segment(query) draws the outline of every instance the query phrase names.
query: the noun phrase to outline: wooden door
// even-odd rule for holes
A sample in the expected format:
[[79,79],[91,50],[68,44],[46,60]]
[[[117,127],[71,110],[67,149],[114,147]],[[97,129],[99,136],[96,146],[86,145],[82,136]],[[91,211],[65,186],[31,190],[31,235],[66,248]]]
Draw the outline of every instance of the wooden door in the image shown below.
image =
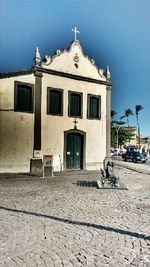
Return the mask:
[[77,133],[71,133],[67,135],[67,139],[66,156],[67,169],[82,169],[83,167],[83,136],[81,134]]

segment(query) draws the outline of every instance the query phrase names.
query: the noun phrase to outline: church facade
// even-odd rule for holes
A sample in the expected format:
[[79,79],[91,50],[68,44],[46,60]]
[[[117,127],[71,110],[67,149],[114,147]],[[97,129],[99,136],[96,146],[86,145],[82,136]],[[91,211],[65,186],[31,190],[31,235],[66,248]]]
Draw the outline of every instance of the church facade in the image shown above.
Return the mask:
[[0,85],[1,104],[0,111],[0,143],[1,148],[0,152],[1,172],[21,172],[40,171],[42,167],[43,155],[52,157],[53,167],[54,171],[73,170],[97,170],[103,166],[103,162],[110,154],[110,120],[111,98],[111,87],[109,67],[104,71],[96,66],[94,60],[86,56],[83,51],[79,41],[75,39],[71,44],[68,50],[57,50],[54,56],[45,56],[44,60],[42,61],[38,47],[36,50],[35,59],[35,65],[31,70],[8,73],[1,74]]

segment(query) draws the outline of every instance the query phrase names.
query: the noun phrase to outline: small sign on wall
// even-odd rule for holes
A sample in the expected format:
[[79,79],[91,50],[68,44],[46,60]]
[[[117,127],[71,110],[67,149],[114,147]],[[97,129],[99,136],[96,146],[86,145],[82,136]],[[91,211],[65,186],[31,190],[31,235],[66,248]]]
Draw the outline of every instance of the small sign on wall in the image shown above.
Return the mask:
[[53,156],[51,155],[43,155],[43,161],[44,165],[48,166],[52,166],[53,164],[52,165],[53,161]]

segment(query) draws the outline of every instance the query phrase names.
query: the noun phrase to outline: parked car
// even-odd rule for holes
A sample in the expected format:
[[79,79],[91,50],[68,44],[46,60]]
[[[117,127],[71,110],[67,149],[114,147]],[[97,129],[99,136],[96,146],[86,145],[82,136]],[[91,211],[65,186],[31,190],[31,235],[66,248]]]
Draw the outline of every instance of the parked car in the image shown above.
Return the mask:
[[146,157],[141,153],[138,151],[127,151],[126,153],[122,155],[122,156],[125,162],[126,161],[131,161],[135,163],[137,162],[141,162],[145,163],[147,159],[147,157]]
[[123,159],[125,159],[125,156],[127,152],[139,152],[138,147],[136,146],[127,146],[126,149],[127,150],[123,152],[121,156],[122,156]]
[[121,154],[121,150],[119,149],[114,149],[113,154],[113,156],[120,156]]
[[131,151],[129,152],[136,151],[138,152],[139,151],[137,146],[127,146],[126,149],[126,151]]

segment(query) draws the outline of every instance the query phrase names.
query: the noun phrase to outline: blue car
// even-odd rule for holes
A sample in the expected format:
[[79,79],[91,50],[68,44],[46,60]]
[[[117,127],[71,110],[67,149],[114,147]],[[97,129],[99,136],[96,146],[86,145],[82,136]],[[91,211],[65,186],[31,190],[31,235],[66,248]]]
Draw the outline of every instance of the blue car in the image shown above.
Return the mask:
[[148,158],[141,153],[137,151],[127,151],[124,155],[123,157],[124,161],[130,161],[135,162],[133,163],[140,162],[145,163],[147,159]]

